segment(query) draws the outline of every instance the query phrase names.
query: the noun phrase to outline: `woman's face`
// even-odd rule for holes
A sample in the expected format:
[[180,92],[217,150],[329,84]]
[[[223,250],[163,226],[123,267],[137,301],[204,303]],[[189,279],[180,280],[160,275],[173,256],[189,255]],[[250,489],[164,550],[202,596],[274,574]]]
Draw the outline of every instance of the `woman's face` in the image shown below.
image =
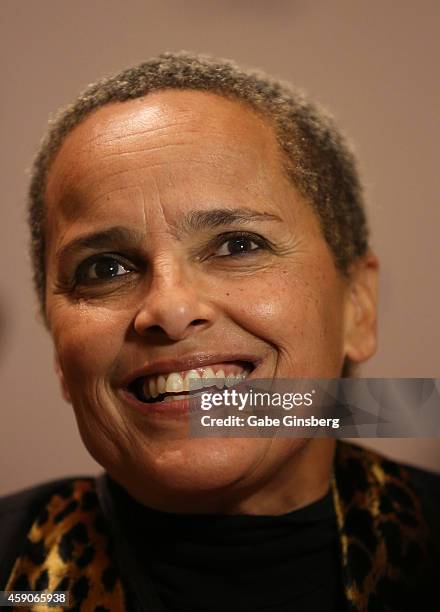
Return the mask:
[[248,375],[254,378],[291,377],[339,377],[346,356],[361,360],[373,351],[371,338],[353,332],[356,305],[351,284],[338,273],[311,206],[304,202],[286,178],[273,130],[263,119],[236,103],[208,93],[168,90],[120,104],[107,105],[90,116],[68,135],[49,172],[46,195],[48,220],[46,230],[47,318],[56,349],[57,368],[66,398],[73,404],[83,440],[93,457],[143,503],[167,509],[237,508],[241,500],[255,498],[269,481],[274,496],[300,467],[300,458],[309,442],[297,439],[189,439],[186,414],[179,409],[179,399],[144,402],[163,388],[178,391],[189,371]]

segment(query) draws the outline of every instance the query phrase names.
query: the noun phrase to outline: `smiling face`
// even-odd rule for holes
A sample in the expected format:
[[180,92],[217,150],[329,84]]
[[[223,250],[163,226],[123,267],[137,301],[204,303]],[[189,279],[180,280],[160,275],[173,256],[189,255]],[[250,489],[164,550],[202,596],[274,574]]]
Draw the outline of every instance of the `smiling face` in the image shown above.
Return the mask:
[[346,356],[360,362],[374,352],[374,308],[370,278],[375,265],[371,256],[348,280],[338,272],[312,207],[301,199],[285,175],[274,132],[265,120],[236,102],[203,92],[169,90],[99,109],[68,135],[50,170],[47,184],[46,271],[46,316],[57,354],[57,368],[66,398],[73,404],[83,440],[94,458],[135,497],[147,505],[170,510],[276,513],[296,507],[324,494],[328,484],[334,442],[329,440],[269,439],[188,439],[187,417],[178,398],[189,375],[247,376],[262,378],[339,377]]

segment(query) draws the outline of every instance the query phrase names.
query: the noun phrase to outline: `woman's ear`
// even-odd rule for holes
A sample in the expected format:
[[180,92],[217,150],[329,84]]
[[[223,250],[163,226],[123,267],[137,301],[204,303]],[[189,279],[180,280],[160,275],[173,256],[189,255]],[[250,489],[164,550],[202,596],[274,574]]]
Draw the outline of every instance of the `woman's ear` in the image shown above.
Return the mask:
[[344,346],[345,356],[355,363],[360,363],[367,360],[375,353],[377,346],[377,316],[378,282],[379,263],[377,258],[373,252],[369,250],[364,256],[356,261],[351,267],[347,290],[345,321]]
[[71,403],[71,397],[67,387],[61,365],[57,354],[55,350],[54,357],[54,361],[55,371],[60,383],[63,398],[69,403]]

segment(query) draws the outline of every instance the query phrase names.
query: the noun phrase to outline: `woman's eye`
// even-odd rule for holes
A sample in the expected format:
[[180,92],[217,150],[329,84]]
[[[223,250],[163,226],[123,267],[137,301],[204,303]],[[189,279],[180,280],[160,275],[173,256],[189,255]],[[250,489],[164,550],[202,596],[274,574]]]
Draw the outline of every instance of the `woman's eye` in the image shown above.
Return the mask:
[[127,264],[122,262],[114,257],[106,256],[102,256],[85,262],[79,268],[76,276],[79,282],[89,282],[110,280],[118,276],[122,276],[128,274],[131,270]]
[[258,250],[262,247],[257,241],[249,236],[243,235],[241,236],[235,236],[228,239],[216,250],[216,256],[222,257],[229,256],[235,256],[244,254],[248,253],[252,251]]

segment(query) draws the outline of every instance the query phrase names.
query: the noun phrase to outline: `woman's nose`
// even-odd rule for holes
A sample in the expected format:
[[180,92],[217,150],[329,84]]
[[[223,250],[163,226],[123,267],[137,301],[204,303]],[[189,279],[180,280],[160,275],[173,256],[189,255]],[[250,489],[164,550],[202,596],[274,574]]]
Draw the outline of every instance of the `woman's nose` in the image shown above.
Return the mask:
[[176,341],[184,339],[190,335],[208,327],[213,323],[215,315],[214,309],[203,297],[193,278],[189,279],[180,266],[174,265],[168,265],[155,272],[134,320],[134,327],[137,334]]

